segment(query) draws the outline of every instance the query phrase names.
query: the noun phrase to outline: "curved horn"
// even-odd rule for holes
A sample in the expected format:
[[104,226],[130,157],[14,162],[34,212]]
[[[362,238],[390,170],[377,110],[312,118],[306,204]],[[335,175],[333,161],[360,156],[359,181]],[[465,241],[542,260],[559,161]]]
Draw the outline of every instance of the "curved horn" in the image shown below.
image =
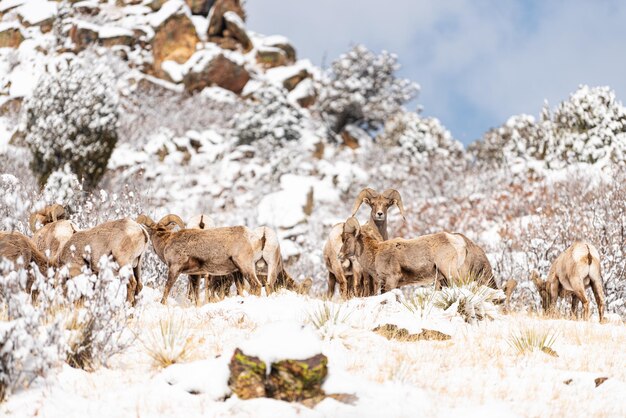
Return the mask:
[[166,226],[172,223],[174,223],[178,225],[181,229],[185,229],[185,224],[183,220],[177,215],[173,214],[169,214],[165,216],[160,220],[159,220],[158,224],[162,226]]
[[349,217],[344,224],[343,231],[345,233],[357,236],[359,235],[361,230],[361,226],[359,222],[356,218],[352,217]]
[[65,214],[66,216],[65,210],[63,206],[58,204],[54,204],[46,208],[47,217],[49,222],[55,222],[61,219],[65,219]]
[[393,189],[387,189],[383,194],[384,197],[391,200],[394,200],[395,205],[397,206],[405,222],[406,218],[402,200],[400,193],[397,190]]
[[42,224],[44,224],[46,219],[46,217],[40,213],[39,212],[35,212],[30,215],[29,220],[29,224],[30,228],[33,233],[36,232],[37,228],[37,224],[38,222]]
[[351,216],[355,215],[359,209],[365,198],[371,199],[377,197],[378,193],[373,189],[369,188],[364,188],[359,194],[356,199],[353,207]]
[[144,225],[148,227],[153,227],[155,224],[153,220],[148,216],[144,214],[142,214],[137,217],[136,222],[140,224]]

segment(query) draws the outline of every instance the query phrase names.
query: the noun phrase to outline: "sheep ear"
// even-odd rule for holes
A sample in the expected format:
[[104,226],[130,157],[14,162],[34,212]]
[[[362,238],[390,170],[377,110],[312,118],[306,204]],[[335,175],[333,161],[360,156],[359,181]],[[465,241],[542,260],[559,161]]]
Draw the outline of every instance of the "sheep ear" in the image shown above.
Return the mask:
[[369,205],[370,205],[370,200],[368,198],[364,198],[363,201],[365,203]]

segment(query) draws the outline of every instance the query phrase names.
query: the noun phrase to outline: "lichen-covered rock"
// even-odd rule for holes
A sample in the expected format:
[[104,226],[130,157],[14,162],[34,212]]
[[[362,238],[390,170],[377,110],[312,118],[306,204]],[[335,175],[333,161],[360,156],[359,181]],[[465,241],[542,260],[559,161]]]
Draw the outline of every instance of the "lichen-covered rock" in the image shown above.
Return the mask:
[[204,51],[199,51],[190,61],[197,59],[197,61],[184,76],[183,81],[186,91],[191,93],[203,90],[204,88],[215,85],[239,94],[251,77],[245,67],[229,59],[223,54],[203,54]]
[[230,371],[229,386],[233,392],[241,399],[249,399],[262,397],[266,397],[266,389],[265,385],[266,377],[266,364],[257,357],[248,356],[243,353],[240,349],[236,349],[233,354],[229,366]]
[[162,78],[166,77],[160,65],[165,61],[174,61],[180,64],[184,63],[193,55],[196,50],[196,46],[200,41],[192,21],[185,13],[180,12],[171,15],[155,28],[155,35],[151,42],[152,46],[154,60],[153,67],[153,71],[156,76]]
[[410,334],[406,328],[400,328],[394,324],[386,324],[376,327],[373,331],[380,335],[381,335],[390,340],[392,339],[407,342],[425,340],[431,340],[442,341],[451,339],[450,336],[441,332],[434,330],[423,329],[419,334]]
[[274,47],[261,47],[257,49],[256,59],[259,64],[266,68],[272,68],[285,65],[287,62],[287,57],[285,53],[282,49]]
[[321,387],[328,372],[327,364],[329,360],[322,353],[308,359],[300,360],[283,360],[272,364],[270,372],[267,381],[267,392],[269,397],[290,402],[301,401],[325,395]]
[[11,48],[16,48],[20,45],[24,38],[20,29],[19,26],[12,24],[2,24],[0,27],[0,48],[10,47]]

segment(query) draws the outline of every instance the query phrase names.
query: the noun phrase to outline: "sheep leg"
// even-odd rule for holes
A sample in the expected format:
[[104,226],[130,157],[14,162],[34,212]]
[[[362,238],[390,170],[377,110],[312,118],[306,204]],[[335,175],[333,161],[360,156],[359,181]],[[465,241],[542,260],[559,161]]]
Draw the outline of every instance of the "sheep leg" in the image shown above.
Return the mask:
[[239,259],[233,259],[234,264],[239,270],[242,275],[249,283],[251,288],[251,292],[258,296],[262,295],[261,294],[262,284],[257,277],[254,265],[250,258],[248,261]]
[[552,280],[551,281],[549,277],[546,286],[547,286],[548,298],[547,314],[554,314],[556,309],[556,303],[558,298],[559,292],[559,281],[557,277]]
[[137,286],[135,290],[135,296],[136,296],[140,293],[143,288],[143,285],[141,281],[141,272],[142,256],[140,256],[137,261],[137,263],[135,267],[133,267],[133,274],[136,280]]
[[571,297],[571,314],[574,319],[578,319],[578,309],[579,301],[576,295],[572,294]]
[[180,268],[170,267],[168,270],[168,278],[166,282],[163,294],[161,301],[161,304],[166,304],[167,300],[168,297],[172,287],[177,279],[180,273]]
[[365,290],[365,284],[363,281],[363,273],[361,268],[359,264],[352,262],[352,284],[353,286],[352,291],[354,296],[357,297],[364,296]]
[[335,275],[331,272],[329,270],[328,277],[328,287],[327,296],[330,300],[334,295],[336,282],[337,281]]
[[602,283],[600,283],[596,280],[591,280],[591,285],[594,296],[596,301],[599,314],[599,322],[603,324],[604,318],[604,313],[605,307],[604,296],[603,292]]
[[582,302],[583,310],[583,319],[587,321],[588,319],[589,321],[590,314],[590,310],[589,301],[585,294],[584,287],[582,289],[580,288],[574,291],[575,296]]
[[210,299],[210,276],[208,275],[203,275],[205,287],[204,286],[205,294],[205,303],[209,303]]
[[190,301],[194,302],[197,307],[199,304],[199,286],[201,275],[189,275],[189,289],[188,296]]

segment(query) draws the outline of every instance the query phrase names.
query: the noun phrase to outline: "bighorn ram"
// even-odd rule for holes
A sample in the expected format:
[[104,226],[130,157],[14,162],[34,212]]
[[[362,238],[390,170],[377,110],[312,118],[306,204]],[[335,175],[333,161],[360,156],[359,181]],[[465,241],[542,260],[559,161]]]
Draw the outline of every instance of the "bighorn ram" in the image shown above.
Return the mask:
[[[33,262],[37,266],[41,273],[45,275],[49,264],[44,255],[40,252],[37,249],[29,238],[18,232],[4,232],[0,231],[0,260],[5,259],[15,264],[21,259],[25,268]],[[34,275],[29,275],[27,282],[26,288],[29,292],[34,281]]]
[[[335,283],[339,281],[342,294],[347,296],[350,289],[356,296],[359,292],[363,295],[375,293],[374,278],[363,272],[354,257],[346,259],[342,262],[338,261],[339,252],[343,243],[341,239],[344,223],[340,223],[333,226],[323,251],[325,264],[329,271],[328,286],[328,294],[331,298],[335,289]],[[394,189],[387,189],[381,194],[370,188],[364,188],[359,194],[354,203],[351,216],[355,215],[363,203],[369,205],[371,209],[369,221],[363,226],[374,237],[381,241],[388,239],[387,222],[387,212],[391,206],[396,205],[400,211],[401,215],[405,219],[405,213],[400,193]],[[347,285],[350,280],[352,286]]]
[[583,309],[583,319],[588,320],[590,316],[589,302],[585,290],[590,286],[595,297],[598,308],[600,323],[604,318],[604,295],[599,252],[592,244],[582,241],[576,241],[556,258],[549,271],[547,280],[542,280],[536,270],[532,272],[531,279],[538,289],[541,297],[542,306],[546,312],[553,312],[558,297],[572,296],[571,304],[572,314],[576,314],[578,306],[578,301],[582,301]]
[[[127,296],[130,303],[134,303],[136,297],[142,289],[141,276],[141,265],[142,257],[148,245],[149,237],[145,229],[137,223],[128,218],[124,219],[106,222],[89,229],[75,232],[64,245],[60,253],[58,266],[68,265],[70,276],[79,275],[84,264],[88,264],[94,273],[98,271],[98,262],[102,256],[112,255],[119,267],[130,265],[133,270],[133,276],[129,279]],[[88,246],[90,252],[89,259],[86,258],[85,250]]]
[[243,226],[214,228],[207,230],[182,229],[178,231],[173,231],[168,228],[168,224],[175,223],[184,229],[185,223],[176,215],[168,215],[156,223],[144,214],[136,220],[147,227],[155,250],[160,259],[168,265],[168,277],[161,302],[165,304],[171,288],[180,274],[197,275],[227,275],[239,271],[250,284],[256,293],[260,294],[261,284],[257,277],[254,265],[254,250],[251,244],[252,231]]
[[78,229],[68,220],[64,220],[66,219],[65,209],[60,205],[56,204],[47,207],[38,212],[32,214],[29,222],[33,236],[33,241],[39,251],[48,256],[49,259],[55,261],[57,260],[64,245]]
[[342,247],[340,251],[340,260],[356,256],[364,272],[376,279],[377,286],[383,284],[385,291],[407,284],[418,283],[438,283],[449,284],[452,280],[464,277],[470,277],[494,286],[491,267],[485,253],[475,244],[463,235],[443,232],[423,236],[409,240],[398,238],[381,242],[367,230],[361,226],[356,218],[349,218],[344,225]]

